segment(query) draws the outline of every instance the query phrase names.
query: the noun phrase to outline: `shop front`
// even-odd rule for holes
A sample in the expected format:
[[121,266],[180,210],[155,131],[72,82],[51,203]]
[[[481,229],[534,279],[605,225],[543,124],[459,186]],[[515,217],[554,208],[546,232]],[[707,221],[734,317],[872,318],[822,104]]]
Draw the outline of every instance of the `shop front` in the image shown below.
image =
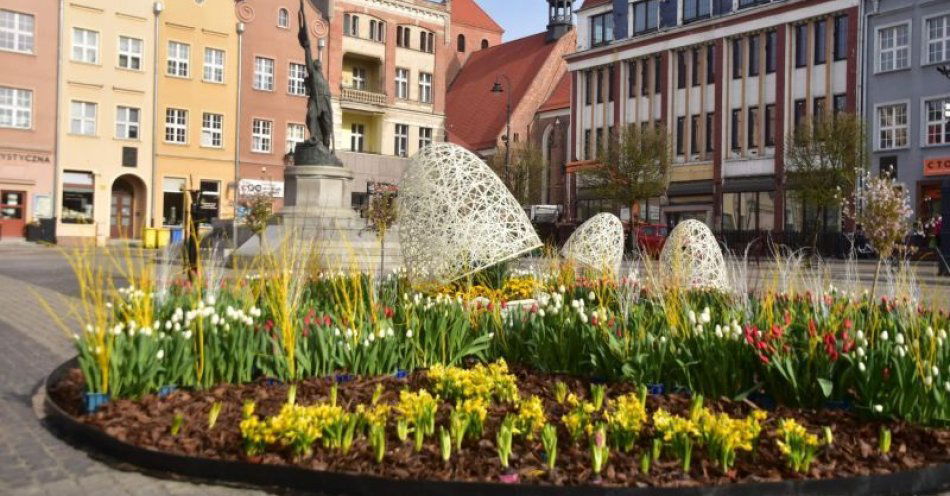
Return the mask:
[[919,219],[930,221],[937,218],[942,213],[942,203],[948,199],[942,198],[941,191],[942,182],[950,178],[950,156],[926,159],[923,166],[924,178],[917,183],[917,193],[918,203],[917,210]]
[[52,154],[47,152],[22,150],[0,147],[0,240],[20,239],[24,237],[27,224],[38,220],[53,217],[51,192],[53,169],[53,161]]
[[713,181],[689,181],[687,182],[673,182],[668,189],[666,203],[662,208],[663,216],[667,225],[671,228],[686,220],[697,220],[711,227],[713,226]]

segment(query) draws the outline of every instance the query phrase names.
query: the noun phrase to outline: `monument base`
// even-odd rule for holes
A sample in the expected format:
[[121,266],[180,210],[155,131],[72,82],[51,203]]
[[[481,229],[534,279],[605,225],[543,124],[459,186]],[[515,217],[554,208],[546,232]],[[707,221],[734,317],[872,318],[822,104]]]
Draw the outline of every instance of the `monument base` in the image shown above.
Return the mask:
[[333,165],[302,165],[287,167],[285,171],[285,206],[276,216],[276,223],[269,226],[261,236],[253,236],[232,254],[231,263],[239,267],[253,264],[255,258],[261,255],[277,255],[287,252],[288,248],[303,249],[323,267],[334,270],[354,270],[377,271],[382,258],[387,270],[401,266],[401,262],[397,230],[395,226],[386,234],[385,253],[381,252],[377,233],[369,228],[367,221],[349,206],[350,190],[349,184],[354,175],[347,168]]

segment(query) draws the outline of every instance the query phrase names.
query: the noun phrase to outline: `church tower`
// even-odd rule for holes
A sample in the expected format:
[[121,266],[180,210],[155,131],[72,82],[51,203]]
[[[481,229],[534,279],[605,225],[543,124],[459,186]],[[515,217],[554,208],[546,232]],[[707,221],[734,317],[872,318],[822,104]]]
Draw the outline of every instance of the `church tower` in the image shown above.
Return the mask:
[[549,22],[547,28],[547,41],[552,42],[558,40],[565,34],[573,29],[573,19],[572,0],[548,0],[549,8]]

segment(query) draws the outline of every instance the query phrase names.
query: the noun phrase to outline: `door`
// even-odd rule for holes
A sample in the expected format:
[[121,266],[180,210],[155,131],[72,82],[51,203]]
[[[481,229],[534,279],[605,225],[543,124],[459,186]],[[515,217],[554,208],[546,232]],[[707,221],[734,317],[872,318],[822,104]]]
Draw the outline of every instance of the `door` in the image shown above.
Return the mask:
[[131,191],[121,188],[117,184],[113,189],[111,203],[111,229],[110,236],[113,238],[130,238],[134,236],[133,223],[133,196]]
[[25,225],[25,203],[26,193],[22,191],[14,191],[4,190],[0,192],[0,239],[7,238],[16,238],[23,237]]

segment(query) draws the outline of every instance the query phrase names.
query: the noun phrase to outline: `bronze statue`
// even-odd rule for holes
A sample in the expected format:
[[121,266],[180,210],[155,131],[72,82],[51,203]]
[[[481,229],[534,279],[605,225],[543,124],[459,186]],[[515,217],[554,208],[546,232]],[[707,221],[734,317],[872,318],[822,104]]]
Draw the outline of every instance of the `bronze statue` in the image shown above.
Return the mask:
[[343,165],[333,153],[333,111],[329,86],[322,72],[322,61],[313,59],[308,32],[303,0],[300,0],[300,7],[298,15],[299,27],[298,39],[305,52],[305,59],[307,71],[305,82],[308,93],[308,100],[306,121],[310,136],[308,140],[297,145],[294,151],[295,165]]

